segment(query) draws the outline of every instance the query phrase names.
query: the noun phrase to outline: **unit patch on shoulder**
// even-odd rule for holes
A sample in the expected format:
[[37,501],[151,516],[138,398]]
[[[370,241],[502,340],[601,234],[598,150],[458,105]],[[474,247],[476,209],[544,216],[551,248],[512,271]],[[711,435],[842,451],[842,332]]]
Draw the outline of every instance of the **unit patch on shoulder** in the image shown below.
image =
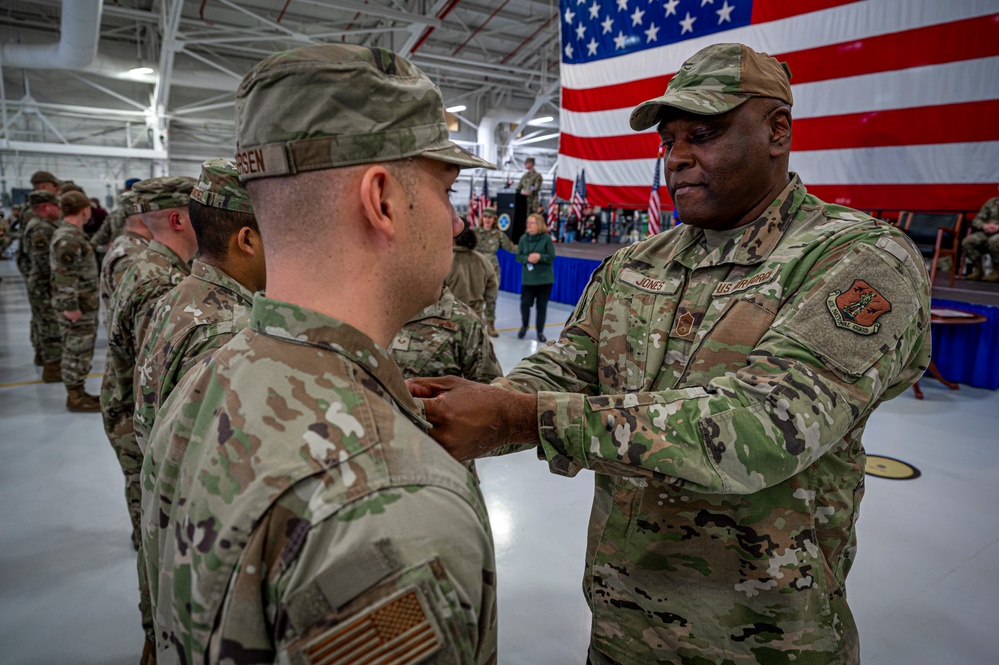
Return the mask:
[[836,326],[849,330],[862,335],[872,335],[877,333],[880,327],[876,320],[892,309],[892,304],[873,287],[863,280],[858,279],[844,292],[837,290],[831,291],[826,300],[826,305],[832,316]]

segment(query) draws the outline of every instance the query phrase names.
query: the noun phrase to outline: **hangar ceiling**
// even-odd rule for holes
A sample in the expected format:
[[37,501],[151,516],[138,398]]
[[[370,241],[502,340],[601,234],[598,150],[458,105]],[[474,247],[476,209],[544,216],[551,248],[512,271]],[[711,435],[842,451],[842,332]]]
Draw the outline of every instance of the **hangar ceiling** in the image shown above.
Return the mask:
[[[137,0],[7,0],[0,9],[3,132],[0,146],[5,186],[19,186],[36,168],[87,170],[82,180],[117,182],[134,175],[192,171],[202,159],[234,152],[233,95],[240,79],[251,66],[273,52],[308,44],[345,43],[386,47],[406,55],[440,86],[447,106],[465,106],[450,119],[453,138],[500,164],[504,172],[519,173],[525,157],[534,155],[542,172],[554,165],[559,105],[559,4],[552,0]],[[526,124],[544,115],[554,119],[537,126]]]

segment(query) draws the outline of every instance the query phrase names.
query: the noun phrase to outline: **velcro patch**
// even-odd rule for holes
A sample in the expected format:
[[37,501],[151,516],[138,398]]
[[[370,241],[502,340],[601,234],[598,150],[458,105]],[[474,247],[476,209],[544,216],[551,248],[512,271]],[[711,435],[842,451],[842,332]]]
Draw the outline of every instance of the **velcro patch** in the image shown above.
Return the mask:
[[359,616],[321,633],[303,647],[302,653],[312,665],[353,665],[357,663],[391,663],[401,665],[415,664],[441,648],[442,640],[429,616],[423,600],[415,590],[410,589],[390,598]]
[[411,339],[408,335],[402,334],[404,335],[398,335],[394,338],[390,347],[391,350],[396,350],[405,351],[409,349],[411,341]]
[[625,268],[619,275],[618,280],[631,285],[641,290],[652,293],[671,294],[676,292],[680,284],[680,279],[673,278],[662,280],[647,276],[630,268]]
[[432,318],[424,319],[423,322],[429,325],[446,329],[453,332],[459,330],[459,325],[452,321],[445,319],[434,317]]
[[862,335],[872,335],[878,332],[880,325],[877,321],[882,315],[891,311],[892,307],[891,303],[874,288],[863,280],[856,279],[847,291],[833,290],[827,297],[826,304],[837,326]]
[[780,275],[780,267],[778,266],[767,271],[743,278],[734,282],[725,282],[718,284],[713,294],[714,297],[732,295],[760,285],[774,281]]

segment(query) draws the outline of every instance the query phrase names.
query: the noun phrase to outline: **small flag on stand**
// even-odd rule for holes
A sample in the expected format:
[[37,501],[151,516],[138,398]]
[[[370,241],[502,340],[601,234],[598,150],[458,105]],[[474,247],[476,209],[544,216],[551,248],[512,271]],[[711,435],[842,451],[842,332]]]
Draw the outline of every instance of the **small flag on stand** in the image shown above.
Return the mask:
[[547,225],[549,229],[557,228],[559,220],[559,206],[556,191],[556,183],[557,177],[553,174],[551,197],[548,205],[547,216]]
[[648,232],[650,236],[658,234],[661,230],[661,205],[659,192],[660,182],[660,168],[662,163],[663,149],[660,145],[655,165],[653,182],[649,200],[648,215]]
[[573,190],[571,204],[571,211],[575,213],[578,220],[582,220],[583,216],[583,209],[587,204],[587,194],[585,180],[585,170],[582,170],[576,179]]
[[482,191],[479,198],[479,209],[480,223],[481,221],[481,216],[485,209],[485,208],[490,207],[491,202],[490,199],[488,185],[488,177],[484,176]]
[[467,220],[469,227],[478,227],[480,222],[479,198],[475,195],[474,180],[474,176],[471,176],[470,181],[470,194]]

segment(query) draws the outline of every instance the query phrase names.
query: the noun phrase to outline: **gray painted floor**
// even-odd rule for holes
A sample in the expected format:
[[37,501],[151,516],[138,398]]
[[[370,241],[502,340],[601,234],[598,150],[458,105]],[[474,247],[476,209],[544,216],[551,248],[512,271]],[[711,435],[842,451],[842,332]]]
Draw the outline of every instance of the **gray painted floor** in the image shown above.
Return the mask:
[[[122,476],[96,414],[68,414],[62,384],[39,384],[40,370],[32,365],[28,336],[29,311],[22,282],[12,261],[0,261],[0,516],[0,663],[50,665],[55,663],[131,665],[137,662],[143,639],[138,621],[135,563],[124,504]],[[859,523],[859,555],[847,589],[861,631],[863,663],[892,665],[985,664],[999,660],[996,613],[999,608],[999,393],[968,388],[953,393],[930,379],[922,383],[926,399],[917,402],[910,392],[887,404],[871,418],[865,440],[869,452],[903,459],[923,471],[916,481],[895,481],[870,477]],[[477,463],[495,534],[499,578],[500,664],[553,665],[585,663],[589,616],[580,592],[586,524],[592,492],[592,477],[587,471],[572,480],[554,476],[530,452]],[[505,330],[495,344],[505,370],[538,347],[532,339],[517,340],[518,296],[501,293],[498,325]],[[571,308],[553,303],[549,309],[549,337],[557,333]],[[106,341],[101,332],[93,372],[102,373]],[[90,378],[87,390],[98,393],[100,378]]]

